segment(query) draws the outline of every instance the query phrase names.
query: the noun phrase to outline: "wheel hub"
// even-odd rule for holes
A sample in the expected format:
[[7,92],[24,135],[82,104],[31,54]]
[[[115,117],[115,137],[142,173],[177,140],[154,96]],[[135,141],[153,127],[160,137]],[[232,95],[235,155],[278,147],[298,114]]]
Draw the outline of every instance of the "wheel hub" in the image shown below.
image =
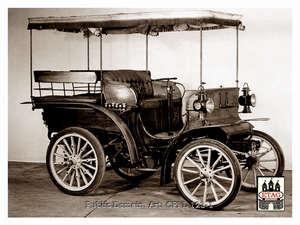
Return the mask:
[[252,167],[258,167],[259,163],[259,158],[256,156],[249,156],[247,159],[246,163],[246,167],[249,167],[247,168],[252,169]]
[[77,155],[74,155],[70,156],[69,160],[69,164],[72,166],[73,165],[78,168],[81,164],[81,158]]
[[213,179],[214,175],[213,171],[209,168],[205,168],[207,167],[203,168],[200,172],[200,178],[204,179],[208,181],[211,181]]

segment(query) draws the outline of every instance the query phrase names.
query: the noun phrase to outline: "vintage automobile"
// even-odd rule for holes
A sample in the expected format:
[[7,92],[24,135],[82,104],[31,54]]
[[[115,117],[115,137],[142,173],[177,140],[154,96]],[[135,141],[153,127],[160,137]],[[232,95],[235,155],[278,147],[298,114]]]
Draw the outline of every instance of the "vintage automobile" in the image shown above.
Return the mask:
[[[249,85],[245,82],[240,90],[237,69],[235,83],[232,87],[206,88],[202,78],[202,32],[221,29],[232,29],[236,34],[236,55],[238,55],[238,33],[246,29],[241,20],[241,15],[206,10],[190,11],[149,12],[86,16],[28,18],[28,28],[30,35],[30,67],[31,99],[32,109],[42,109],[42,117],[47,128],[50,141],[46,156],[47,169],[54,184],[63,192],[73,195],[85,195],[95,190],[100,184],[107,169],[111,168],[121,177],[129,181],[137,182],[149,177],[160,170],[160,185],[170,183],[173,179],[182,197],[195,208],[219,210],[231,203],[236,197],[241,187],[245,190],[253,191],[257,188],[256,181],[257,176],[281,176],[284,168],[284,155],[278,143],[267,134],[256,130],[249,120],[242,120],[238,113],[251,113],[250,107],[254,107],[256,103],[256,95],[250,93]],[[162,32],[200,32],[200,81],[196,90],[191,91],[185,90],[185,86],[177,81],[177,77],[164,77],[153,80],[148,66],[148,36],[157,36]],[[87,61],[89,63],[90,38],[99,38],[100,47],[99,52],[100,56],[99,69],[91,70],[87,62],[87,70],[54,71],[50,70],[36,70],[33,61],[33,30],[56,30],[55,35],[65,32],[82,33],[87,41]],[[108,70],[103,67],[102,35],[139,34],[146,36],[146,70],[124,69]]]

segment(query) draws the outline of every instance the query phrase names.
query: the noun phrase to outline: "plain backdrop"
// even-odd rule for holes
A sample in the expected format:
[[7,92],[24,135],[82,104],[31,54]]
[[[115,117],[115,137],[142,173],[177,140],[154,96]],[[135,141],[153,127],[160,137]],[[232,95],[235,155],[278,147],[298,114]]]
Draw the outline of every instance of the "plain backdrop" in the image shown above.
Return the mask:
[[[246,27],[245,31],[239,33],[239,87],[246,81],[249,85],[252,93],[257,94],[257,106],[252,110],[253,114],[241,115],[242,118],[268,117],[270,121],[253,123],[255,129],[263,131],[274,137],[281,146],[285,155],[286,169],[292,169],[292,9],[286,8],[230,8],[222,9],[214,8],[213,10],[239,14],[243,15],[242,22]],[[8,8],[8,157],[8,161],[44,162],[48,143],[47,130],[42,120],[41,110],[31,111],[31,105],[19,104],[30,100],[29,35],[27,27],[29,17],[65,16],[92,15],[132,12],[166,10],[172,9],[98,8],[80,9],[52,8]],[[162,34],[157,37],[149,37],[149,68],[153,78],[164,77],[178,77],[178,81],[184,84],[188,90],[197,89],[199,85],[199,32],[179,32]],[[37,31],[33,30],[33,70],[60,70],[87,69],[86,50],[86,41],[81,34],[69,34],[53,31]],[[236,47],[235,30],[230,29],[223,31],[203,31],[203,79],[206,83],[205,88],[223,86],[235,86],[235,57]],[[129,36],[124,35],[103,37],[103,69],[145,69],[145,36],[136,34]],[[99,39],[93,36],[90,41],[90,69],[99,69]]]

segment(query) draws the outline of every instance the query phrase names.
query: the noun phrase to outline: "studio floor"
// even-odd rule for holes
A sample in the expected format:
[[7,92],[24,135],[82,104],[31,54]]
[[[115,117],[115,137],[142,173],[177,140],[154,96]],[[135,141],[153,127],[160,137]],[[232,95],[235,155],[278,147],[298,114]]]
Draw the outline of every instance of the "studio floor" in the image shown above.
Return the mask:
[[[105,173],[104,179],[98,189],[86,196],[72,196],[62,193],[52,182],[47,172],[45,163],[8,162],[8,217],[79,217],[83,218],[90,217],[104,218],[111,217],[194,217],[228,217],[232,218],[239,217],[271,217],[292,218],[292,170],[284,171],[285,183],[285,211],[265,212],[257,211],[257,194],[246,192],[241,190],[236,198],[230,205],[219,211],[199,210],[193,208],[187,205],[177,190],[173,182],[163,186],[159,186],[159,171],[151,177],[136,184],[130,183],[116,175],[114,171],[110,170]],[[128,208],[122,203],[129,203],[133,206],[138,206]],[[137,207],[141,205],[146,207]]]

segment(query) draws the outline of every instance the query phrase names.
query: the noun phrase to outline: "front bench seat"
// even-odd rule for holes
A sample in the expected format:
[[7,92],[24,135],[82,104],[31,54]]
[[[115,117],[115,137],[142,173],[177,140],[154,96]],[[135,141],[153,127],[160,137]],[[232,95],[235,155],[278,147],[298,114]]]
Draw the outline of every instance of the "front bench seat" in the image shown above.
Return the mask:
[[[152,109],[161,107],[166,105],[167,98],[166,81],[152,81],[150,71],[128,70],[113,70],[109,71],[103,71],[104,95],[107,103],[126,103],[130,107],[139,107],[142,109]],[[181,102],[181,93],[178,87],[175,87],[173,94],[173,102]]]

